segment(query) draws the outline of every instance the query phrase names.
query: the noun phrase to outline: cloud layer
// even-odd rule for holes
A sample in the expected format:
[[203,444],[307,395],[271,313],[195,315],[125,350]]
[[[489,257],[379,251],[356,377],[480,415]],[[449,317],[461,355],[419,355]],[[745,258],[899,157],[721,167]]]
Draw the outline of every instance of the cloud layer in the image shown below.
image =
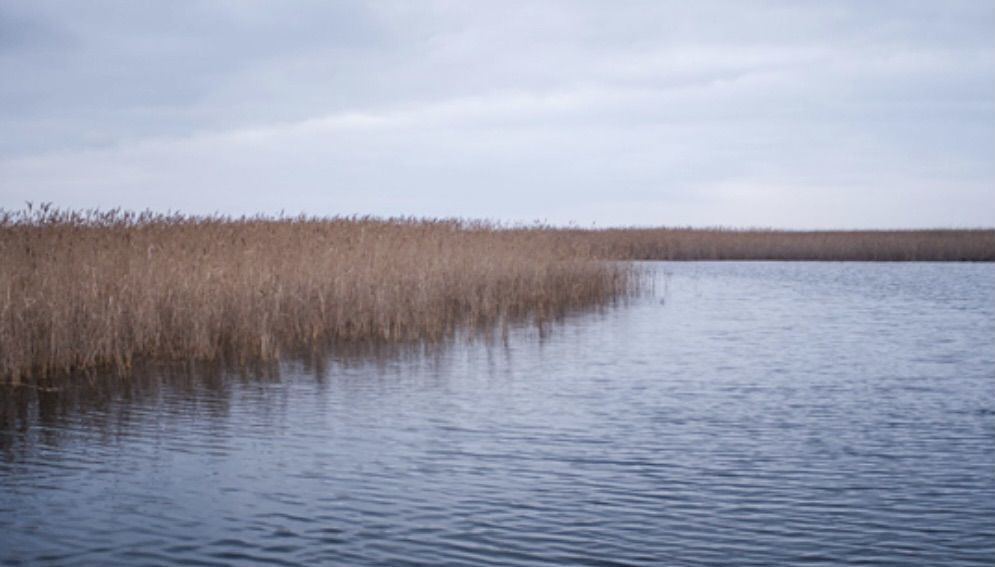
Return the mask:
[[6,2],[0,10],[0,72],[15,79],[0,84],[0,207],[18,208],[26,201],[52,201],[62,206],[172,209],[190,212],[349,214],[456,216],[592,225],[644,224],[806,227],[995,226],[995,4],[984,2],[654,2],[337,3],[315,2],[30,2]]

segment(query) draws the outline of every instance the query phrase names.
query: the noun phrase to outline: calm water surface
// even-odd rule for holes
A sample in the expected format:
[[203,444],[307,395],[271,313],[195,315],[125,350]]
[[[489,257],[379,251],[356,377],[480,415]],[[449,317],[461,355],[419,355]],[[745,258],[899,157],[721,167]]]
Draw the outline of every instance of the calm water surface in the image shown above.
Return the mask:
[[278,376],[249,378],[215,373],[189,377],[150,377],[54,392],[5,388],[0,394],[0,564],[58,564],[623,565],[995,565],[995,265],[803,263],[663,263],[645,265],[655,273],[655,293],[605,312],[573,315],[542,338],[531,328],[512,331],[506,344],[459,344],[438,353],[337,357],[318,370],[288,363]]

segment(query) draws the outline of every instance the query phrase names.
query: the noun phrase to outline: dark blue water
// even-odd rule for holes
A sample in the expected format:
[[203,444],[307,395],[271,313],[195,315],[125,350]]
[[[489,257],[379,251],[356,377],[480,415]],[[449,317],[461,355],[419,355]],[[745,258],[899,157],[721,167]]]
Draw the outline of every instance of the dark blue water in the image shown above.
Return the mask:
[[656,275],[656,293],[601,313],[575,314],[543,336],[529,328],[514,330],[506,343],[462,343],[431,353],[396,352],[337,355],[317,368],[290,362],[278,374],[249,377],[224,372],[142,377],[123,383],[110,379],[53,392],[19,388],[0,389],[0,562],[14,564],[645,565],[995,565],[995,266],[973,264],[675,263],[647,265]]

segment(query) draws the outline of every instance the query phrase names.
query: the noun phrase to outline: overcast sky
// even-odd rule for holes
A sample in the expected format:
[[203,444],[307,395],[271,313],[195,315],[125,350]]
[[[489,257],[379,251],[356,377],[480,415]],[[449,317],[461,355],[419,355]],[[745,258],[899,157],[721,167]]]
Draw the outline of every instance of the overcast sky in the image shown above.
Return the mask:
[[485,2],[85,1],[0,0],[0,208],[21,208],[25,201],[50,201],[62,207],[115,207],[238,214],[262,212],[451,216],[582,225],[712,225],[857,228],[995,226],[995,1],[608,2]]

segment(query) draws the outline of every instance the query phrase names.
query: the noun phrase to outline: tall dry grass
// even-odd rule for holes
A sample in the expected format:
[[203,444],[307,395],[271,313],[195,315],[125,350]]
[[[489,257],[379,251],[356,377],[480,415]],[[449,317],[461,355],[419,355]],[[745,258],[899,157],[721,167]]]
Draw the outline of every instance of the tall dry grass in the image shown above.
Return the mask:
[[61,211],[45,207],[34,211],[0,212],[0,379],[17,380],[98,367],[129,368],[136,358],[247,361],[273,359],[288,350],[330,342],[371,339],[393,341],[442,339],[463,326],[490,325],[521,316],[549,319],[573,307],[604,303],[627,293],[636,282],[632,270],[621,265],[591,260],[588,250],[568,245],[556,232],[503,231],[484,223],[443,220],[348,218],[204,218],[146,213]]
[[995,229],[964,230],[823,231],[741,230],[736,229],[620,228],[597,230],[566,230],[563,236],[575,246],[584,246],[594,257],[631,260],[790,260],[847,261],[995,261]]
[[640,275],[632,268],[610,260],[995,260],[995,230],[791,232],[762,230],[625,229],[581,230],[544,227],[508,228],[472,221],[356,218],[252,218],[194,217],[113,211],[61,211],[45,206],[31,211],[0,211],[0,379],[15,380],[101,367],[128,369],[137,358],[245,362],[274,359],[290,350],[361,340],[399,341],[444,339],[463,326],[488,326],[528,315],[544,322],[574,307],[603,304],[637,289]]

